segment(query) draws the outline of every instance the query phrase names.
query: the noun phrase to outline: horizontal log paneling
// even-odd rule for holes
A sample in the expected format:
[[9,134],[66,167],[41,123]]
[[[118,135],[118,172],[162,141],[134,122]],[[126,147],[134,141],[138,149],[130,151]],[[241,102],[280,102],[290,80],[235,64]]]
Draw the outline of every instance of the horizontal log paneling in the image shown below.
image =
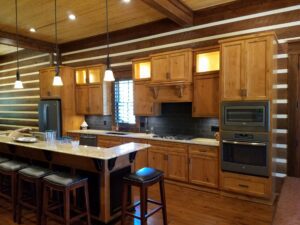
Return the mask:
[[20,67],[21,79],[23,83],[24,89],[14,89],[15,76],[16,70],[16,54],[14,53],[3,56],[0,59],[0,130],[21,128],[25,126],[33,128],[37,131],[38,127],[38,103],[40,98],[39,93],[39,69],[50,65],[50,60],[49,54],[30,50],[20,51]]

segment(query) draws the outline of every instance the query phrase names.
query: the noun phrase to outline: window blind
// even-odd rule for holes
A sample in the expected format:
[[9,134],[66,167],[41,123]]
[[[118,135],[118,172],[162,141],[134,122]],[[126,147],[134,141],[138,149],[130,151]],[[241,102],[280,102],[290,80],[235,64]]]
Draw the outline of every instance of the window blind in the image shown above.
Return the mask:
[[134,108],[133,87],[133,81],[131,80],[123,80],[121,81],[116,81],[115,84],[115,122],[118,123],[122,123],[135,124]]

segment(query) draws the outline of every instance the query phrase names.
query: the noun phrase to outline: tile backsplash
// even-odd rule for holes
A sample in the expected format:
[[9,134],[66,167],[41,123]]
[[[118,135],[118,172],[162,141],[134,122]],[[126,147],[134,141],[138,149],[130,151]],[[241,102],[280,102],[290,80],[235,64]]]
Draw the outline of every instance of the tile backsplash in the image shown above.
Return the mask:
[[[140,117],[140,131],[143,132],[150,131],[152,127],[152,129],[155,134],[164,135],[192,135],[196,137],[202,137],[213,138],[214,134],[214,131],[212,131],[212,127],[218,127],[219,123],[218,119],[214,118],[192,118],[192,103],[162,103],[162,112],[160,116],[152,117]],[[111,130],[112,124],[112,116],[86,116],[85,119],[89,126],[89,129]]]

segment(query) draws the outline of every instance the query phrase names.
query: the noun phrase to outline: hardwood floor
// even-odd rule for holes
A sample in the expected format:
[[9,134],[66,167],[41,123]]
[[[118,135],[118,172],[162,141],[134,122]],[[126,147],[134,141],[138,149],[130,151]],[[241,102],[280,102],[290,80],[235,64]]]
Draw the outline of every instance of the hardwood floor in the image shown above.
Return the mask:
[[[166,184],[168,219],[168,225],[270,225],[272,220],[273,207],[271,206],[255,203],[245,201],[222,196],[215,194],[189,189],[184,187],[180,187],[170,184]],[[11,212],[6,208],[10,205],[0,199],[0,225],[15,225],[12,221],[11,216]],[[162,224],[162,217],[160,212],[159,212],[148,219],[148,225],[158,225]],[[27,214],[25,219],[23,219],[23,224],[30,225],[35,225],[35,219],[33,215],[29,215]],[[158,187],[152,187],[149,192],[149,196],[152,198],[158,199]],[[129,218],[126,225],[136,225],[140,224],[139,220],[133,220]],[[58,225],[57,223],[50,221],[47,225]],[[120,225],[119,221],[116,225]]]

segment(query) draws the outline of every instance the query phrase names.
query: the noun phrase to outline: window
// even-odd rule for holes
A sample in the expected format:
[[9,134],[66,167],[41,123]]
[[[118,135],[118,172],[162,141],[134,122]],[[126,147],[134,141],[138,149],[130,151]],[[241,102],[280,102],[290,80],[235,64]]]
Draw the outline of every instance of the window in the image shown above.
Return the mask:
[[133,81],[131,80],[123,80],[121,81],[116,81],[115,84],[115,121],[116,123],[120,123],[135,124],[134,108],[133,91]]

